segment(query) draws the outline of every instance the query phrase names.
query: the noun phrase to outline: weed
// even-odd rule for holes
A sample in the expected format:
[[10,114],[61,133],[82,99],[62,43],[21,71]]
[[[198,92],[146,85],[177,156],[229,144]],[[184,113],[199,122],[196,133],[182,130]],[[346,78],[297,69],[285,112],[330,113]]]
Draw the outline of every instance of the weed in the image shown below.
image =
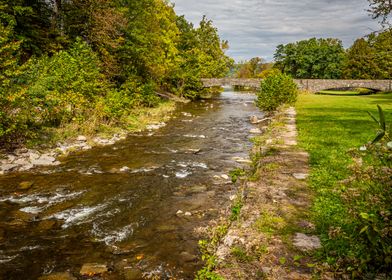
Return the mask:
[[248,255],[244,249],[236,246],[231,249],[231,254],[235,257],[237,261],[244,263],[250,262],[254,260],[253,256]]
[[276,230],[284,228],[285,224],[285,222],[283,218],[274,215],[265,211],[263,211],[260,217],[256,220],[255,225],[256,229],[261,232],[269,234],[273,234]]
[[229,172],[229,174],[233,183],[236,183],[239,178],[245,176],[246,174],[245,170],[241,168],[237,168]]

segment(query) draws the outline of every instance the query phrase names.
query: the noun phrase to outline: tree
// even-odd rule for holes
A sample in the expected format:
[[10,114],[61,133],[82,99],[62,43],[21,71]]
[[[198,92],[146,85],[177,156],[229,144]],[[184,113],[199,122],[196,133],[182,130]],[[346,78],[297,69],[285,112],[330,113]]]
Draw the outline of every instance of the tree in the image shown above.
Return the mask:
[[341,77],[343,64],[345,57],[345,52],[340,40],[331,38],[325,39],[320,39],[312,38],[312,39],[300,41],[293,43],[278,46],[274,55],[274,58],[276,62],[275,67],[285,73],[297,78],[326,79],[336,79]]
[[368,11],[370,12],[374,20],[375,19],[380,19],[382,25],[388,25],[389,23],[389,18],[392,12],[392,1],[390,0],[369,0],[370,8]]
[[64,14],[63,24],[64,32],[73,40],[78,37],[82,37],[87,42],[91,45],[94,51],[98,52],[104,67],[103,70],[108,77],[116,78],[120,75],[121,68],[118,60],[115,55],[119,49],[124,43],[124,30],[128,22],[123,11],[119,7],[117,1],[113,0],[75,0],[65,2],[62,9]]
[[235,76],[238,78],[255,78],[260,74],[263,69],[263,59],[259,57],[257,57],[250,59],[250,60],[240,64],[236,74]]
[[200,72],[201,77],[205,78],[220,77],[224,77],[229,71],[230,67],[233,63],[232,59],[225,55],[225,51],[228,47],[228,41],[221,41],[217,29],[213,25],[211,20],[209,20],[204,16],[200,22],[199,27],[196,31],[197,37],[199,42],[198,47],[201,52],[200,62],[201,64]]
[[362,38],[355,41],[353,45],[351,46],[347,52],[347,59],[344,68],[343,73],[343,77],[347,79],[375,79],[380,78],[381,72],[375,60],[376,56],[376,52],[370,45],[368,41]]
[[125,0],[125,14],[128,20],[128,23],[125,29],[125,42],[120,51],[120,57],[123,70],[123,80],[134,74],[142,78],[143,81],[154,81],[159,84],[177,63],[176,58],[178,51],[176,45],[178,38],[179,31],[176,22],[176,16],[172,6],[161,0],[142,0],[138,1],[130,0]]
[[2,2],[0,2],[0,67],[0,95],[4,96],[4,92],[8,86],[9,87],[11,82],[11,78],[16,74],[18,67],[19,52],[21,43],[21,41],[15,38],[14,29],[16,23],[15,18],[11,15],[7,13],[8,6]]

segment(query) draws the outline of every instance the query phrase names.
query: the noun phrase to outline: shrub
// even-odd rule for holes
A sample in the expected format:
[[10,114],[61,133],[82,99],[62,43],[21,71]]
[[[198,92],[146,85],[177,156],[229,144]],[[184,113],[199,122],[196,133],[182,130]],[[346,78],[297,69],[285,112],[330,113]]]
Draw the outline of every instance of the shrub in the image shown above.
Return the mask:
[[280,106],[284,104],[291,104],[295,102],[298,94],[298,90],[297,86],[291,77],[285,74],[278,73],[274,75],[268,76],[265,80],[261,81],[261,86],[257,96],[257,105],[261,110],[270,111],[274,111]]
[[37,131],[44,127],[57,127],[72,121],[82,122],[91,116],[91,112],[95,112],[97,102],[111,90],[111,85],[100,72],[100,62],[97,56],[86,43],[78,39],[68,51],[61,51],[51,57],[44,56],[38,59],[33,58],[21,67],[22,71],[12,78],[12,87],[1,88],[0,97],[0,146],[6,146],[18,142],[22,142],[25,138],[33,136]]
[[35,121],[42,125],[51,126],[57,126],[77,119],[81,121],[88,116],[87,111],[93,109],[98,97],[105,95],[110,86],[101,73],[98,57],[84,41],[77,40],[69,51],[61,51],[50,58],[44,57],[30,61],[29,66],[29,70],[21,77],[24,81],[26,89],[24,96],[30,103],[32,111],[35,112],[34,117]]

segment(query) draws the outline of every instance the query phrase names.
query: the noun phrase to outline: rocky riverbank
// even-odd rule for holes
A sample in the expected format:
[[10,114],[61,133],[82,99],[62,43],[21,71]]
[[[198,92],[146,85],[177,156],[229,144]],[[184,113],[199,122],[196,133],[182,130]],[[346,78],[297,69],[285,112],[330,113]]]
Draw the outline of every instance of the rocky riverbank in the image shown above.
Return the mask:
[[225,279],[312,279],[314,263],[310,253],[321,247],[319,238],[314,235],[315,229],[313,224],[309,220],[308,209],[312,199],[312,195],[306,182],[308,175],[308,154],[298,149],[296,139],[297,134],[295,120],[296,113],[292,107],[276,114],[271,121],[267,129],[260,127],[265,131],[262,136],[255,137],[255,145],[252,152],[254,169],[243,180],[239,194],[242,198],[234,202],[230,218],[224,218],[218,222],[214,221],[208,230],[209,244],[213,244],[203,252],[205,259],[214,260],[201,271],[200,278],[213,274],[216,278],[221,276]]
[[39,146],[31,149],[24,147],[16,149],[11,152],[0,152],[0,175],[12,172],[20,172],[27,171],[44,166],[55,166],[60,164],[61,158],[66,156],[72,152],[89,150],[95,146],[103,146],[112,145],[121,140],[123,140],[131,133],[139,133],[146,130],[152,135],[153,131],[165,126],[167,121],[172,117],[172,113],[176,107],[173,101],[170,106],[166,105],[157,108],[149,109],[136,116],[134,121],[128,130],[124,129],[117,129],[119,132],[109,135],[105,134],[105,136],[93,135],[86,136],[82,135],[72,138],[67,138],[63,141],[59,141],[50,147],[43,148]]

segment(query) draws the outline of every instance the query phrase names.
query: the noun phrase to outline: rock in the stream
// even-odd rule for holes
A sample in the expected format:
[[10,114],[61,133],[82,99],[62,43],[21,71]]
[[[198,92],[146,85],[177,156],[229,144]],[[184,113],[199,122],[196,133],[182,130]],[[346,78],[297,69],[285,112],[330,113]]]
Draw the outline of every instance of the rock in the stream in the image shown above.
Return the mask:
[[32,161],[31,164],[35,165],[36,166],[43,166],[52,165],[56,160],[55,158],[47,154],[43,154],[37,159]]
[[137,280],[142,279],[142,271],[139,269],[131,267],[124,267],[124,276],[125,280]]
[[229,180],[230,178],[228,175],[224,174],[220,176],[222,177],[221,178],[225,180]]
[[250,117],[250,122],[253,124],[258,124],[259,122],[258,117],[254,115]]
[[60,273],[54,273],[47,275],[42,276],[37,279],[39,280],[76,280],[76,278],[72,276],[69,272],[64,272]]
[[252,134],[260,134],[263,132],[258,128],[253,128],[255,129],[251,129],[250,132]]
[[106,264],[91,263],[87,263],[83,265],[80,271],[80,274],[83,276],[91,276],[100,275],[106,272],[108,272],[108,269]]
[[8,172],[14,170],[17,166],[18,168],[18,164],[13,164],[13,163],[11,164],[4,164],[1,166],[1,170],[5,172]]
[[19,188],[23,190],[26,190],[32,187],[34,183],[29,181],[24,181],[19,184]]
[[123,167],[118,170],[121,172],[126,172],[130,171],[130,168],[126,166]]
[[78,136],[76,140],[80,142],[86,142],[87,141],[87,137],[86,137],[82,135],[81,135],[79,136]]
[[320,239],[316,236],[309,236],[302,233],[296,233],[294,237],[293,244],[294,246],[303,251],[308,251],[317,249],[321,248],[321,244]]
[[185,252],[180,253],[180,258],[185,262],[192,262],[196,260],[197,260],[197,256],[193,255],[188,252],[184,251]]
[[21,165],[21,166],[30,164],[29,160],[28,160],[24,158],[20,158],[16,160],[15,159],[14,164]]
[[30,161],[38,159],[40,156],[41,155],[37,152],[31,152],[29,155],[29,157]]
[[252,162],[251,160],[239,157],[233,157],[232,160],[236,161],[238,163],[252,163]]

